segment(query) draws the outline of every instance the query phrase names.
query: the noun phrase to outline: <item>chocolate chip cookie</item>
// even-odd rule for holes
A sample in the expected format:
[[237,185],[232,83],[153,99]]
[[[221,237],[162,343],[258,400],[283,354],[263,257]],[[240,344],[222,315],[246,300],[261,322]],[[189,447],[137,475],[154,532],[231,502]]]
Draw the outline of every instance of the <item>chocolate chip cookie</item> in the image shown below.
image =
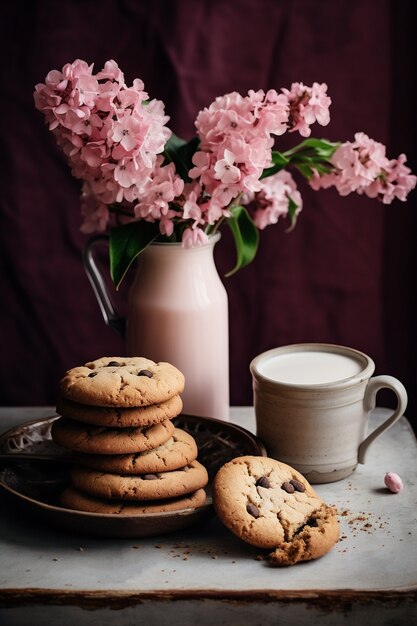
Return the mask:
[[205,467],[197,461],[193,461],[188,465],[178,470],[137,475],[127,475],[107,473],[79,466],[73,466],[71,473],[71,481],[74,487],[83,492],[100,498],[122,500],[155,500],[179,497],[205,487],[208,482],[208,475]]
[[190,434],[180,429],[175,429],[171,437],[163,444],[153,449],[133,454],[109,455],[96,455],[79,453],[74,456],[75,463],[87,467],[105,472],[123,474],[138,474],[171,471],[186,466],[196,459],[198,454],[197,444]]
[[103,357],[87,363],[83,366],[75,367],[67,371],[60,383],[60,392],[63,398],[86,405],[116,407],[142,407],[165,402],[174,396],[182,393],[185,382],[183,374],[173,365],[163,362],[156,363],[151,360],[141,357],[122,358],[118,357]]
[[222,466],[216,475],[213,484],[213,501],[216,512],[226,527],[246,542],[260,548],[273,549],[269,556],[271,563],[275,565],[289,565],[298,562],[317,558],[327,553],[338,540],[339,528],[336,511],[322,500],[303,476],[290,466],[267,457],[245,456],[236,458]]
[[166,442],[172,435],[175,429],[173,423],[169,420],[143,428],[112,428],[96,426],[91,426],[62,417],[52,422],[51,435],[54,442],[70,450],[100,455],[129,454],[152,449]]
[[195,509],[203,505],[206,500],[206,494],[203,488],[183,497],[173,498],[166,500],[139,502],[128,502],[95,498],[70,486],[61,495],[61,505],[66,508],[93,513],[119,515],[138,515],[162,513],[187,509]]
[[164,402],[152,405],[137,407],[102,407],[77,403],[62,397],[57,400],[57,412],[61,415],[80,422],[101,426],[125,428],[126,427],[143,427],[162,422],[169,419],[172,419],[180,414],[182,409],[183,404],[179,395],[176,395]]

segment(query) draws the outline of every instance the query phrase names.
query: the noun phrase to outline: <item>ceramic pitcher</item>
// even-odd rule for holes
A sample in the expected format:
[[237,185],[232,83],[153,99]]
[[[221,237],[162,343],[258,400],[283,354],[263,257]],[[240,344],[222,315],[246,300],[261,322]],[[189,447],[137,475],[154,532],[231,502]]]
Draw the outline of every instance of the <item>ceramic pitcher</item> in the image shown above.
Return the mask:
[[229,420],[229,356],[228,333],[228,300],[226,291],[215,266],[213,250],[221,235],[217,234],[206,245],[189,248],[183,248],[181,243],[152,243],[138,257],[135,277],[129,292],[127,315],[127,321],[121,319],[114,307],[102,276],[94,260],[93,247],[104,237],[95,237],[88,242],[84,254],[84,266],[94,290],[106,323],[126,337],[127,355],[143,356],[152,360],[170,362],[184,373],[186,382],[183,394],[183,413]]

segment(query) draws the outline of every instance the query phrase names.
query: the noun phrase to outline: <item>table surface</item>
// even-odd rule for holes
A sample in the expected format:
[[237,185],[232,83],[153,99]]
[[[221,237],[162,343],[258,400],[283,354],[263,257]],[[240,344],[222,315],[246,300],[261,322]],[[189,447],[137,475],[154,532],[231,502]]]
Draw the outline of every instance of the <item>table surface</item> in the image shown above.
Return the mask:
[[[6,502],[2,493],[0,500],[0,604],[7,606],[20,599],[42,597],[46,603],[56,601],[57,596],[100,600],[133,596],[137,598],[169,597],[232,597],[244,593],[247,598],[284,597],[308,597],[321,592],[329,594],[345,593],[405,597],[415,602],[417,595],[417,452],[416,440],[408,421],[402,417],[397,424],[379,438],[370,448],[366,465],[359,466],[349,478],[335,483],[315,486],[317,492],[328,503],[337,506],[340,515],[341,537],[334,549],[321,559],[288,568],[273,568],[258,557],[260,550],[244,543],[225,529],[217,518],[213,517],[199,526],[158,537],[143,539],[110,539],[79,535],[37,523],[35,519],[24,518]],[[0,432],[26,421],[55,414],[50,407],[26,408],[0,408]],[[233,407],[230,420],[254,432],[255,422],[252,408]],[[402,475],[404,488],[400,494],[392,494],[384,486],[383,477],[388,470]],[[370,418],[372,428],[387,416],[387,409],[377,409]]]

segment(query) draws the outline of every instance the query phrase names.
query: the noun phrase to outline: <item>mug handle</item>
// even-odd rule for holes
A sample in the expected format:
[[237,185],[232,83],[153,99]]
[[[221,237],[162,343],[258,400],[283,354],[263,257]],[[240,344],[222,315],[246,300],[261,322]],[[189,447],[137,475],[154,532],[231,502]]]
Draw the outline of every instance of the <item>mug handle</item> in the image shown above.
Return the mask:
[[358,462],[364,465],[366,453],[371,443],[381,434],[393,425],[404,413],[406,409],[408,399],[406,390],[403,384],[397,379],[388,375],[382,375],[371,378],[367,386],[364,399],[364,407],[365,411],[370,411],[374,409],[376,405],[376,396],[378,391],[384,388],[388,388],[396,394],[398,403],[396,408],[392,415],[388,418],[370,434],[368,435],[360,445],[358,451]]
[[88,278],[91,284],[105,322],[107,325],[113,329],[124,339],[126,334],[126,321],[117,311],[112,301],[105,282],[95,261],[94,255],[94,251],[96,247],[104,242],[109,242],[109,235],[96,235],[89,239],[84,247],[82,257],[83,265]]

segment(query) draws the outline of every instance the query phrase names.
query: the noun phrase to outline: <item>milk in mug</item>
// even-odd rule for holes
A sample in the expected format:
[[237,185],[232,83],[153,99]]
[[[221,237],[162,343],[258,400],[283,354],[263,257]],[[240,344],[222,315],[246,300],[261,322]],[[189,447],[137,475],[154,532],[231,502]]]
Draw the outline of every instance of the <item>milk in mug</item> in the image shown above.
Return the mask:
[[341,354],[322,351],[304,351],[272,356],[259,364],[259,373],[264,376],[274,381],[288,384],[305,385],[323,384],[343,380],[355,376],[361,372],[364,366],[359,360]]

